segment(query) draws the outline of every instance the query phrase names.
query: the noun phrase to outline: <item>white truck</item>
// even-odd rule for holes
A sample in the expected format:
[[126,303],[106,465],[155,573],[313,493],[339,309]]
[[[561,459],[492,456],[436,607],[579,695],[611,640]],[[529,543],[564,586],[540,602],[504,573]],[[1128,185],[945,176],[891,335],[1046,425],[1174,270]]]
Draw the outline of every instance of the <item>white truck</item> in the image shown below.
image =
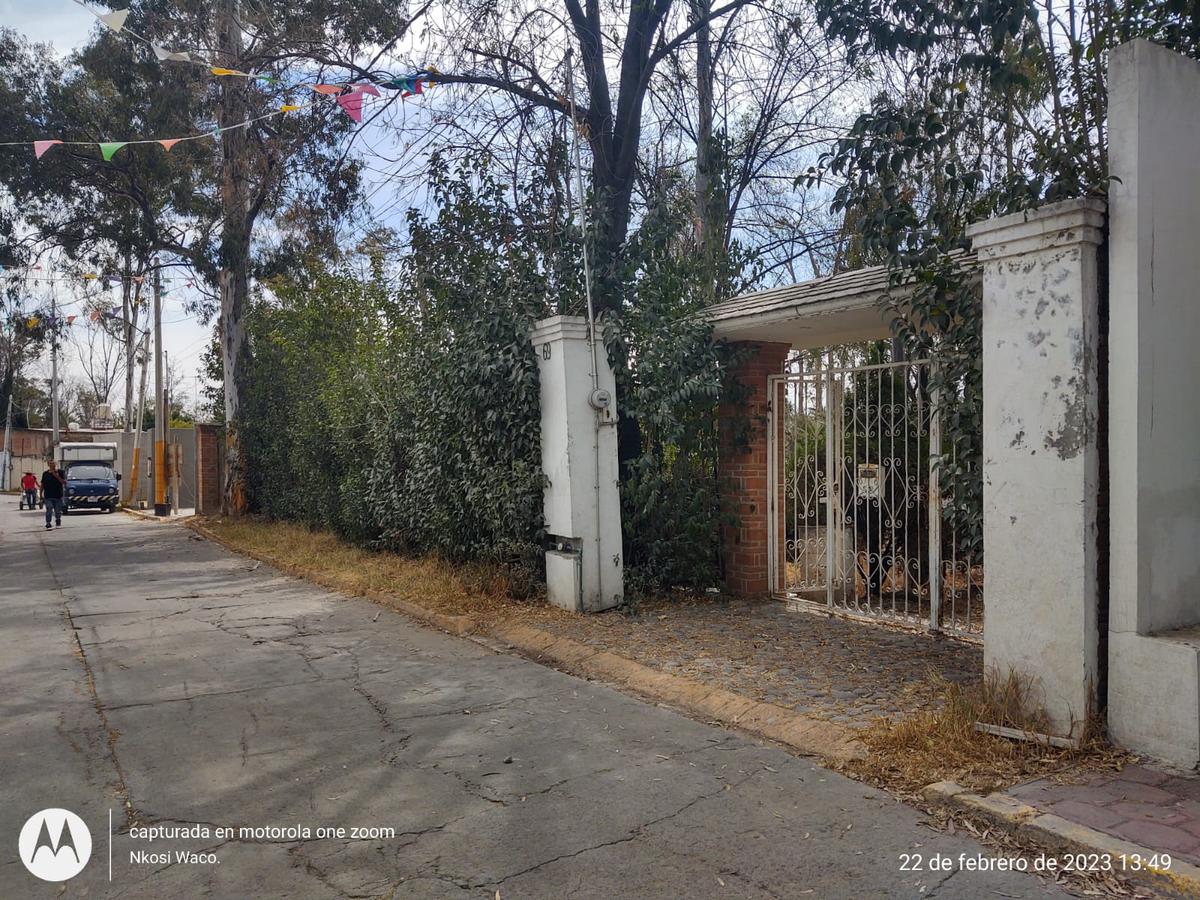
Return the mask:
[[64,512],[71,509],[93,508],[111,512],[117,508],[120,499],[119,484],[121,476],[117,469],[118,447],[116,443],[89,442],[63,442],[55,447],[55,456],[66,481],[64,500]]

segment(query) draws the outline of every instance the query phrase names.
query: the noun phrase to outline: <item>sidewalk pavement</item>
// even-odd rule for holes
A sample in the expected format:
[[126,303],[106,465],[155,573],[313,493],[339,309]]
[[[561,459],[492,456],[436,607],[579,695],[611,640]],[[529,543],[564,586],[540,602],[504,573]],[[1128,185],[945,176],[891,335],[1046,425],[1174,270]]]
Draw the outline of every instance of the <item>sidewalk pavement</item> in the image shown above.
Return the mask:
[[1052,813],[1072,822],[1156,851],[1169,853],[1173,858],[1200,866],[1200,777],[1180,775],[1142,765],[1131,765],[1116,773],[1099,773],[1078,784],[1060,784],[1047,779],[1040,779],[1009,789],[1009,795],[1041,811]]

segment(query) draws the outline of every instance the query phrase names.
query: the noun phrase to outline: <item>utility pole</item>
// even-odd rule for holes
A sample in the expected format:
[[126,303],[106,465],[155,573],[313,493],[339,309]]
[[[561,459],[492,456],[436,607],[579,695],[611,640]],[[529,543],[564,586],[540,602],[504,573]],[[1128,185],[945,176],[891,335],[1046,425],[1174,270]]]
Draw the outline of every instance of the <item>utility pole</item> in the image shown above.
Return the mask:
[[144,328],[141,341],[142,349],[141,372],[137,406],[136,423],[134,433],[133,465],[130,482],[128,489],[128,501],[131,504],[137,501],[141,464],[141,450],[144,433],[144,403],[147,387],[150,347],[150,330]]
[[166,427],[165,390],[163,365],[161,272],[156,263],[154,271],[154,335],[155,357],[155,391],[154,470],[155,487],[154,494],[154,510],[156,516],[167,516],[170,512],[166,496],[165,450]]
[[[8,400],[3,449],[0,458],[2,465],[0,469],[0,489],[8,490],[10,486],[11,453],[13,402],[13,390],[10,390]],[[15,390],[15,380],[12,388]]]
[[58,333],[56,291],[53,280],[51,283],[51,313],[50,317],[51,339],[51,358],[52,372],[51,377],[52,443],[56,448],[60,441],[59,398],[58,360]]
[[130,433],[134,430],[130,415],[133,406],[134,394],[133,388],[136,353],[135,337],[136,297],[130,298],[134,294],[130,262],[130,251],[127,244],[123,250],[122,295],[123,319],[122,324],[125,352],[125,433]]

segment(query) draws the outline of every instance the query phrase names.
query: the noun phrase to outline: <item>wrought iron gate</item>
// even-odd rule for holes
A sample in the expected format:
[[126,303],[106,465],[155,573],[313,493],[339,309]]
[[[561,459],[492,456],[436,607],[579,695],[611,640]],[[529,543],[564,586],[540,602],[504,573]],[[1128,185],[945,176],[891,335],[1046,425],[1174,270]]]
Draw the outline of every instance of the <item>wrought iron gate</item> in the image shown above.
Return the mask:
[[797,604],[819,605],[833,612],[875,619],[885,619],[971,637],[982,635],[982,567],[973,557],[961,558],[958,541],[943,529],[944,509],[940,487],[940,427],[935,398],[928,393],[930,361],[918,360],[789,374],[771,379],[772,411],[769,477],[771,585],[776,596]]

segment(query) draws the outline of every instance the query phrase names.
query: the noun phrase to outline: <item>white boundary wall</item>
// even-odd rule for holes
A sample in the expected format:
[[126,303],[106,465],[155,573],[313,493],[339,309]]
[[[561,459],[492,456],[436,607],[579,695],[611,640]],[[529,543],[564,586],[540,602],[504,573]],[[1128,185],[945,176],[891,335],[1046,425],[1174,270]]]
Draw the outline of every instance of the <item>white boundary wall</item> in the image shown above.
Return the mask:
[[1127,747],[1191,768],[1200,760],[1200,348],[1200,64],[1144,40],[1118,47],[1110,56],[1109,86],[1110,170],[1110,356],[1111,574],[1109,653],[1109,723],[1113,739]]

